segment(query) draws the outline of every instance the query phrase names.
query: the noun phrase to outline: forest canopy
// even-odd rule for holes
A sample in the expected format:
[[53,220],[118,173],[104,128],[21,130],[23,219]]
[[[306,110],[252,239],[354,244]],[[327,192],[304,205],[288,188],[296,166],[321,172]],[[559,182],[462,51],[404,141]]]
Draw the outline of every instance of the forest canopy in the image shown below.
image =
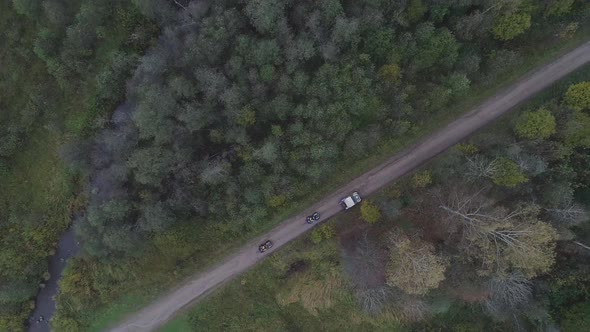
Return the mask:
[[[40,281],[47,278],[46,260],[61,233],[75,219],[75,229],[83,249],[81,255],[68,265],[55,321],[58,330],[86,329],[84,310],[94,311],[129,291],[165,275],[166,280],[215,258],[207,253],[212,245],[233,244],[270,226],[276,216],[284,214],[319,192],[353,175],[346,167],[375,156],[375,151],[403,146],[442,118],[459,113],[458,101],[479,98],[482,90],[491,88],[524,70],[550,47],[560,48],[587,28],[590,6],[581,0],[363,0],[359,1],[265,0],[10,0],[0,4],[0,165],[0,226],[4,231],[0,237],[0,330],[20,330]],[[551,105],[529,110],[513,122],[514,140],[559,141],[562,154],[590,148],[588,83],[578,83],[565,94],[563,103],[569,109],[557,114]],[[511,191],[537,184],[536,177],[549,162],[530,153],[487,154],[472,145],[476,157],[466,163],[483,166],[470,168],[468,175]],[[400,247],[399,253],[426,253],[435,273],[422,279],[406,278],[400,285],[421,294],[443,282],[447,261],[440,258],[429,244],[420,243]],[[505,227],[542,229],[543,238],[526,238],[528,246],[550,249],[556,234],[543,223],[544,210],[511,219],[509,224],[488,224],[501,233]],[[500,262],[508,270],[518,267],[525,277],[541,274],[553,263],[549,252],[540,248],[533,267],[515,250],[504,248],[509,260]],[[400,211],[401,203],[386,208],[370,200],[361,206],[363,218],[376,227]],[[426,170],[413,176],[412,185],[416,190],[430,187],[440,175]],[[489,243],[473,236],[474,255],[489,265],[500,264],[482,253]],[[331,227],[317,230],[314,242],[326,243],[336,235]],[[391,253],[392,266],[410,266],[406,259]],[[550,185],[569,193],[575,189],[560,182]],[[548,190],[543,200],[557,202]],[[584,165],[583,157],[571,162]],[[507,211],[493,210],[495,217]]]

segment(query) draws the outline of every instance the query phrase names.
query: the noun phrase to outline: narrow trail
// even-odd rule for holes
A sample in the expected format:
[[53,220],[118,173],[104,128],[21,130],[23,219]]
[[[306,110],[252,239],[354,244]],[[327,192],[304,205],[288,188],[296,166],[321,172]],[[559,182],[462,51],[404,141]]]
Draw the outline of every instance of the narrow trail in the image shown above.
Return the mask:
[[[348,183],[301,213],[286,220],[269,232],[251,241],[222,262],[206,271],[198,274],[184,284],[171,291],[140,311],[130,316],[110,331],[116,332],[131,331],[152,331],[162,326],[184,308],[207,295],[222,285],[250,268],[274,251],[308,231],[317,224],[305,224],[305,216],[316,210],[321,213],[323,221],[342,211],[338,203],[340,198],[357,189],[362,196],[368,196],[423,164],[511,110],[516,106],[590,61],[590,41],[574,50],[526,75],[517,82],[493,96],[468,113],[399,154]],[[268,253],[260,254],[257,250],[258,244],[266,239],[271,239],[275,245]]]

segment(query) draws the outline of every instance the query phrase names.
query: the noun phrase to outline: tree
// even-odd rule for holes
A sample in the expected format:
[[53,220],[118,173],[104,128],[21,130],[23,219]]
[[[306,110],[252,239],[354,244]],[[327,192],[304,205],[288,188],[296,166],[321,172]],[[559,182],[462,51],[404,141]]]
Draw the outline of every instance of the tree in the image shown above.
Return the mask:
[[446,78],[444,83],[446,87],[450,90],[451,95],[454,97],[460,97],[469,89],[471,82],[465,74],[459,73],[453,73]]
[[370,223],[375,223],[381,220],[382,216],[378,206],[373,203],[369,201],[366,200],[361,203],[361,218],[367,222]]
[[364,40],[364,51],[369,54],[372,58],[374,63],[382,63],[388,60],[388,59],[392,54],[394,50],[395,42],[395,31],[391,28],[381,28],[375,32],[368,35]]
[[581,82],[570,86],[567,91],[565,95],[565,103],[570,107],[574,109],[579,111],[586,110],[590,110],[590,81],[585,82]]
[[558,207],[544,209],[556,222],[565,224],[569,226],[572,225],[576,225],[582,222],[587,220],[589,217],[588,211],[582,206],[572,202],[568,202]]
[[465,40],[471,40],[480,37],[484,37],[484,33],[488,33],[490,26],[489,21],[486,15],[481,12],[476,10],[468,15],[462,16],[458,19],[454,25],[454,31],[458,38]]
[[590,301],[586,300],[585,302],[578,303],[569,308],[566,310],[562,319],[562,327],[564,332],[571,332],[582,331],[587,328],[590,324]]
[[423,17],[426,12],[427,12],[428,8],[423,4],[422,0],[410,0],[410,1],[406,10],[407,12],[407,18],[409,22],[413,24],[414,23],[419,22]]
[[252,107],[251,105],[245,105],[247,106],[243,107],[238,116],[236,121],[240,126],[244,127],[248,127],[253,126],[256,122],[256,112]]
[[556,132],[556,122],[554,117],[551,112],[544,108],[542,108],[536,111],[528,111],[520,115],[516,121],[515,128],[516,133],[521,137],[527,139],[545,139],[552,135]]
[[262,34],[273,34],[279,25],[278,22],[284,18],[284,11],[288,1],[282,0],[275,1],[273,0],[255,0],[253,1],[249,1],[244,10],[249,19],[251,24]]
[[496,19],[493,28],[493,32],[496,39],[504,41],[511,40],[525,32],[531,25],[531,18],[530,14],[524,13],[512,13],[514,14],[503,15]]
[[574,4],[575,0],[551,0],[546,3],[545,10],[545,16],[562,16],[566,15],[570,13],[572,9],[572,5]]
[[42,0],[12,0],[13,7],[19,14],[27,16],[30,18],[36,18],[40,12],[42,4]]
[[160,232],[172,225],[175,220],[174,216],[171,212],[165,205],[163,202],[160,201],[156,202],[147,202],[141,205],[141,215],[139,219],[139,225],[142,230],[150,232]]
[[391,289],[379,279],[383,270],[385,258],[381,251],[376,245],[367,232],[364,232],[354,244],[354,247],[349,250],[342,250],[342,259],[345,273],[349,276],[355,291],[354,294],[362,309],[366,312],[372,314],[379,314],[387,304],[392,294]]
[[590,115],[577,110],[567,122],[564,131],[565,141],[569,147],[590,147]]
[[171,172],[174,161],[172,152],[157,146],[152,146],[146,148],[135,150],[128,159],[127,164],[133,171],[133,173],[135,180],[142,184],[158,187],[169,172]]
[[451,67],[456,61],[458,57],[458,53],[459,45],[451,32],[445,28],[436,29],[432,23],[421,23],[416,29],[414,36],[414,40],[410,41],[409,53],[407,56],[417,71],[430,68],[436,64],[446,67]]
[[391,233],[389,237],[390,245],[390,250],[389,259],[387,267],[387,281],[388,285],[400,288],[405,292],[409,294],[422,295],[426,294],[429,290],[437,288],[445,278],[444,274],[447,266],[446,260],[434,254],[434,247],[431,245],[416,239],[411,239],[404,235]]
[[65,26],[70,20],[71,14],[64,3],[59,0],[50,0],[46,1],[43,1],[43,7],[44,13],[48,20],[53,24],[59,26]]
[[482,195],[483,189],[473,193],[468,193],[462,188],[456,188],[447,193],[439,193],[440,207],[446,214],[446,221],[462,225],[462,241],[466,242],[461,245],[466,252],[482,261],[482,269],[478,273],[487,274],[493,271],[500,274],[514,268],[520,270],[529,279],[539,274],[549,271],[554,262],[554,250],[557,233],[550,225],[538,220],[539,208],[533,205],[520,204],[512,210],[496,205],[494,201]]
[[339,51],[343,51],[347,49],[355,49],[358,44],[360,40],[359,29],[359,23],[357,19],[352,19],[344,17],[338,17],[333,27],[331,38],[331,41]]
[[522,173],[517,164],[510,160],[506,158],[498,158],[495,163],[495,170],[492,176],[492,180],[496,185],[503,186],[510,188],[516,187],[518,185],[524,183],[528,181],[527,177]]
[[382,66],[379,70],[379,74],[381,78],[385,81],[392,84],[395,84],[399,82],[401,77],[401,71],[400,67],[396,64],[387,64]]
[[502,274],[496,275],[493,276],[488,283],[488,290],[491,295],[485,302],[485,306],[488,311],[493,314],[498,314],[503,311],[509,311],[513,312],[514,309],[525,304],[530,300],[532,293],[532,283],[520,273],[515,272],[506,275]]

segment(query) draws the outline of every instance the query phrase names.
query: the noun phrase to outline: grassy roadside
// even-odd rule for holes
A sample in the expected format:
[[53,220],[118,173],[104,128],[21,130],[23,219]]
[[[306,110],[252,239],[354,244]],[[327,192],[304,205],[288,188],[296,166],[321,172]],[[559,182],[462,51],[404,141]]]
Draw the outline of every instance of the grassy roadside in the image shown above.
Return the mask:
[[498,78],[493,85],[471,89],[470,95],[465,98],[451,109],[440,112],[431,118],[428,122],[414,128],[410,135],[406,137],[404,142],[394,140],[386,141],[369,157],[352,165],[343,163],[341,167],[334,173],[339,175],[328,180],[322,189],[309,196],[294,202],[270,219],[240,232],[219,228],[207,230],[208,237],[203,239],[204,243],[211,243],[212,239],[218,239],[217,235],[221,234],[225,238],[231,238],[232,242],[224,244],[223,248],[210,252],[198,252],[187,264],[172,272],[162,273],[156,278],[143,282],[141,287],[132,287],[136,290],[122,297],[107,308],[102,310],[84,313],[82,318],[91,326],[90,330],[100,330],[112,324],[123,317],[128,313],[137,309],[182,279],[191,276],[197,271],[205,269],[246,242],[252,237],[267,231],[284,219],[302,208],[310,205],[319,198],[367,170],[381,163],[393,154],[418,141],[425,135],[445,125],[461,114],[469,110],[475,105],[505,87],[523,74],[540,64],[570,50],[587,39],[590,34],[588,30],[578,32],[575,38],[565,43],[544,50],[543,52],[529,58],[518,69]]

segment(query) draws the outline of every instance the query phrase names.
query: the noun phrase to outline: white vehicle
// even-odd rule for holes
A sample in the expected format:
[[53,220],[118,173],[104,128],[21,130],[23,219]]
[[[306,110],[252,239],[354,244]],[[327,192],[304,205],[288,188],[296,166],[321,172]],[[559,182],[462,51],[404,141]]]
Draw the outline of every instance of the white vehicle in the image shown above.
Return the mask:
[[351,195],[344,198],[340,201],[340,205],[345,209],[349,209],[357,204],[361,202],[361,198],[358,192],[353,192]]

